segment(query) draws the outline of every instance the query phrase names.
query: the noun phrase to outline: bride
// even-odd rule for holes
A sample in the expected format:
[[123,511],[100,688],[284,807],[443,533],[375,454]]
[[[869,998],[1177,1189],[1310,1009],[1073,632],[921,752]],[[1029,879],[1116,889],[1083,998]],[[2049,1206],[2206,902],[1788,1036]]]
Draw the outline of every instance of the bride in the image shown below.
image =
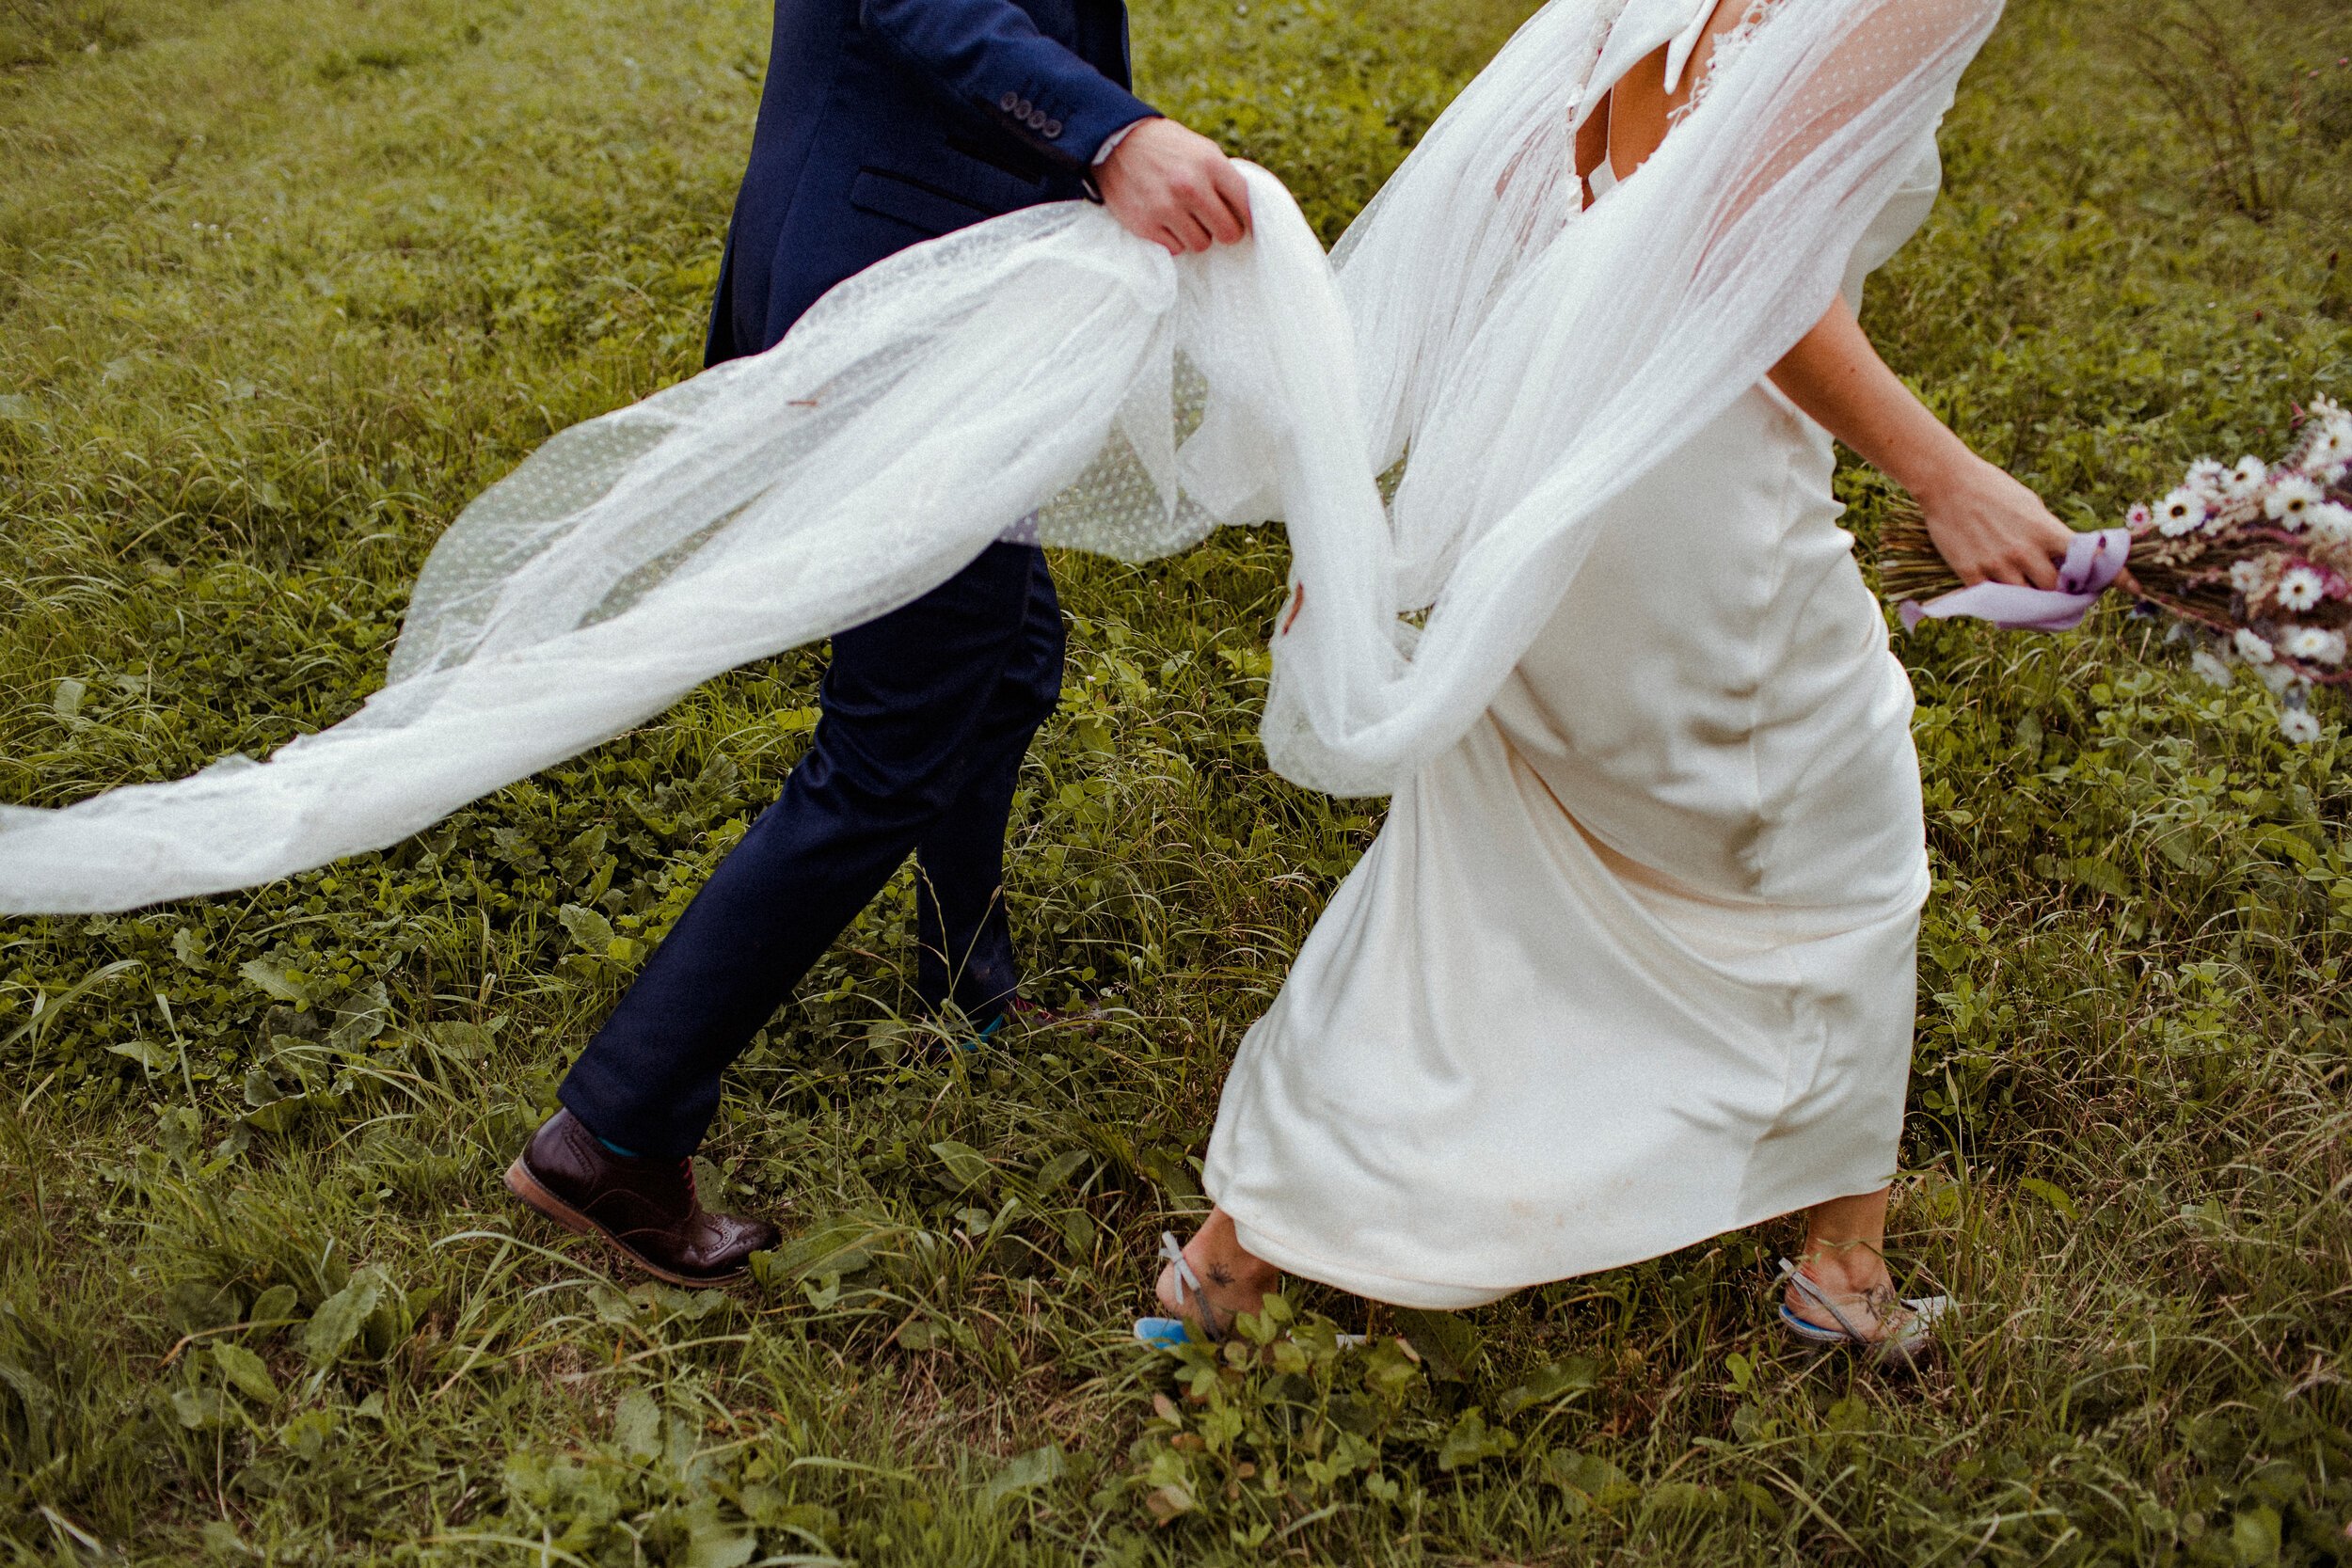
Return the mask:
[[[1203,1175],[1216,1207],[1181,1251],[1168,1239],[1159,1299],[1212,1336],[1256,1305],[1283,1270],[1398,1306],[1460,1309],[1524,1286],[1626,1264],[1787,1212],[1804,1212],[1806,1239],[1787,1277],[1784,1325],[1800,1338],[1908,1359],[1942,1302],[1898,1299],[1882,1249],[1910,1056],[1918,912],[1929,885],[1909,688],[1831,498],[1834,435],[1914,493],[1942,550],[1967,578],[2050,586],[2072,534],[2022,485],[1969,451],[1877,357],[1851,309],[1866,276],[1917,227],[1937,188],[1931,143],[1853,249],[1837,302],[1757,381],[1583,525],[1596,536],[1565,594],[1470,732],[1403,784],[1376,841],[1311,933],[1279,998],[1247,1037],[1228,1082]],[[1774,22],[1772,4],[1658,0],[1618,17],[1571,117],[1585,208],[1609,203],[1706,97],[1735,53]],[[1181,1339],[1183,1320],[1141,1323],[1146,1338]]]
[[183,782],[122,788],[56,812],[0,807],[0,911],[92,911],[248,885],[403,839],[469,800],[646,721],[713,673],[874,619],[942,584],[1030,513],[1043,543],[1143,559],[1189,546],[1218,525],[1283,520],[1294,560],[1262,735],[1278,771],[1332,794],[1395,796],[1385,832],[1332,904],[1234,1067],[1206,1167],[1217,1209],[1161,1277],[1169,1310],[1214,1335],[1285,1270],[1401,1305],[1458,1307],[1800,1210],[1811,1227],[1785,1310],[1791,1333],[1904,1355],[1927,1312],[1895,1301],[1879,1249],[1905,1083],[1917,913],[1927,882],[1908,689],[1831,501],[1832,433],[1913,491],[1963,578],[2049,585],[2069,534],[2035,499],[1946,432],[1869,350],[1851,306],[1934,199],[1936,128],[2000,0],[1549,0],[1442,117],[1329,259],[1276,181],[1250,168],[1251,239],[1176,259],[1083,202],[1031,208],[904,251],[834,290],[778,344],[560,435],[453,523],[421,576],[385,687],[357,715],[260,763],[233,757]]

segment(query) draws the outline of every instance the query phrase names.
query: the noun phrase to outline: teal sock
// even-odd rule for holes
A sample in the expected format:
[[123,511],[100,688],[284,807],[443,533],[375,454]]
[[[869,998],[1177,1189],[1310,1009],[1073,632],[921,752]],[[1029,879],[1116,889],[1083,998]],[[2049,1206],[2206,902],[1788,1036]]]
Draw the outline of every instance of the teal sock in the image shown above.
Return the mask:
[[643,1157],[635,1152],[598,1135],[596,1140],[608,1151],[624,1158],[638,1159]]

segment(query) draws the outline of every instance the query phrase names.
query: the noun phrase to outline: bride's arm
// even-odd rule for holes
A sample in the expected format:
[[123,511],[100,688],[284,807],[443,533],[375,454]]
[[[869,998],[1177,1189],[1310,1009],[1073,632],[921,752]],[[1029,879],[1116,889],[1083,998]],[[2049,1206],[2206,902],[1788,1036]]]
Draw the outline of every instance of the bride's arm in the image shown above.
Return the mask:
[[1841,442],[1908,489],[1921,507],[1933,544],[1964,583],[1994,581],[2049,588],[2074,535],[2027,487],[1977,454],[1937,419],[1884,363],[1843,297],[1771,372],[1778,388]]

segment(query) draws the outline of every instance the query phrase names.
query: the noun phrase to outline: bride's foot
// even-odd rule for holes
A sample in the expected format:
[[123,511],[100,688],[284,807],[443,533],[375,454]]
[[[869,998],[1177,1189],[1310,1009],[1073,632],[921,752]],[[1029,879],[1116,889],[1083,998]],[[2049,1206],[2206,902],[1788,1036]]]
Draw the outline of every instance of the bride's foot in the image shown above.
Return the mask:
[[1189,1242],[1179,1248],[1172,1235],[1164,1235],[1162,1255],[1166,1259],[1155,1285],[1155,1296],[1168,1317],[1139,1322],[1137,1336],[1154,1343],[1177,1341],[1183,1329],[1213,1342],[1228,1338],[1238,1316],[1261,1310],[1265,1295],[1279,1284],[1280,1272],[1243,1249],[1229,1217],[1217,1209]]
[[1929,1350],[1932,1326],[1949,1307],[1946,1298],[1901,1299],[1883,1259],[1871,1251],[1844,1256],[1815,1254],[1802,1267],[1783,1261],[1783,1323],[1789,1332],[1808,1344],[1823,1348],[1842,1347],[1861,1351],[1883,1365],[1909,1367],[1923,1359]]

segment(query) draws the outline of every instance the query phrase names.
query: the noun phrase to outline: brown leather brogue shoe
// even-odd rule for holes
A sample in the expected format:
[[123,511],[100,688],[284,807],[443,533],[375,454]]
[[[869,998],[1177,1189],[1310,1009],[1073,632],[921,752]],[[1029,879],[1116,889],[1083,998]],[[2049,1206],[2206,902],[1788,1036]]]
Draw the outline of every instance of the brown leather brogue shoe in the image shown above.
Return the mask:
[[741,1276],[752,1252],[775,1247],[781,1233],[770,1224],[706,1212],[698,1202],[691,1161],[626,1157],[613,1152],[566,1109],[539,1128],[505,1175],[505,1185],[529,1207],[576,1232],[599,1234],[638,1265],[660,1279],[690,1288],[718,1284]]

